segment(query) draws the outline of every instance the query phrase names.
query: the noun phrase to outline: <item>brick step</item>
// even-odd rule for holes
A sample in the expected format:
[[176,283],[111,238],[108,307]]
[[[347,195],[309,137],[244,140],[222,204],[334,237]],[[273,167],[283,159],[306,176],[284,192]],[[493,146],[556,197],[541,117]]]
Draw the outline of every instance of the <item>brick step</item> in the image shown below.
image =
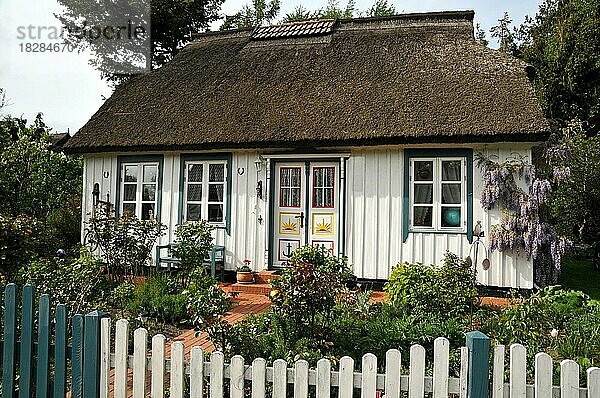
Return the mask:
[[251,284],[233,283],[234,284],[223,285],[222,288],[224,291],[229,293],[234,292],[239,293],[258,294],[268,296],[272,290],[270,285],[268,284],[255,283]]
[[278,273],[278,271],[274,271],[264,270],[263,271],[257,272],[254,274],[255,278],[255,283],[260,284],[268,284],[271,280],[276,279],[280,277]]

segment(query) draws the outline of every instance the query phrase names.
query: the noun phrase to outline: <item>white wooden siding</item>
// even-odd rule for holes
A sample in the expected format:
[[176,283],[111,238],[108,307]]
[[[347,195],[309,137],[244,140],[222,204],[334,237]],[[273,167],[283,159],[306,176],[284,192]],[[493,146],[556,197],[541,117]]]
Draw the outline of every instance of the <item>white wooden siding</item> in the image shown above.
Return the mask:
[[[346,252],[357,276],[370,279],[387,279],[393,266],[403,261],[413,263],[440,264],[446,251],[450,251],[462,257],[468,256],[471,246],[466,235],[460,234],[409,233],[406,242],[402,242],[404,169],[403,150],[399,146],[383,149],[357,149],[352,151],[352,155],[347,162],[347,195]],[[533,267],[532,262],[523,257],[510,253],[494,253],[490,256],[491,266],[487,272],[481,268],[483,252],[479,253],[477,277],[479,282],[494,286],[528,288],[533,287]],[[481,219],[486,236],[484,243],[488,246],[487,238],[491,226],[499,221],[501,211],[495,210],[487,212],[482,209],[479,199],[481,195],[482,185],[481,171],[473,164],[473,226]],[[509,145],[497,144],[474,148],[475,152],[484,150],[497,156],[502,161],[515,154],[524,155],[530,159],[530,146],[519,144]],[[437,146],[442,149],[450,146]]]
[[[256,152],[236,152],[230,165],[232,178],[231,185],[231,229],[229,235],[219,230],[217,239],[219,243],[223,242],[226,248],[226,269],[232,270],[243,264],[243,259],[251,259],[254,270],[261,270],[265,268],[264,259],[264,233],[265,223],[260,224],[256,221],[260,215],[264,219],[265,201],[256,199],[257,172],[254,162],[257,156]],[[87,155],[84,159],[84,191],[82,207],[85,221],[92,210],[92,192],[94,183],[98,182],[100,186],[101,199],[105,200],[107,192],[110,192],[110,200],[114,205],[116,198],[116,189],[118,181],[117,158],[118,154]],[[174,231],[179,220],[180,187],[181,161],[180,153],[168,152],[164,154],[162,176],[162,183],[161,220],[167,227],[167,231],[160,241],[161,244],[172,242],[175,238]],[[264,191],[264,168],[260,177],[263,182]],[[103,172],[109,172],[108,178],[104,178]]]
[[[410,233],[406,242],[402,242],[404,163],[402,147],[390,147],[352,150],[346,164],[346,252],[358,278],[387,279],[393,266],[402,261],[440,264],[447,249],[463,257],[468,255],[471,247],[466,235],[454,234]],[[232,270],[241,265],[244,259],[250,259],[254,270],[266,269],[265,259],[267,218],[266,194],[262,200],[256,197],[256,185],[258,180],[263,181],[263,194],[267,192],[265,168],[258,174],[254,162],[258,153],[253,151],[235,151],[231,163],[231,234],[220,233],[219,240],[226,246],[226,269]],[[481,268],[481,253],[477,273],[478,281],[487,285],[507,287],[533,288],[533,264],[522,256],[497,252],[490,255],[491,267],[487,272]],[[117,154],[86,155],[84,166],[84,190],[83,207],[84,215],[91,212],[92,191],[94,183],[99,182],[102,200],[110,191],[110,200],[114,203],[118,176],[117,163]],[[161,239],[161,243],[173,242],[174,230],[179,219],[180,187],[180,153],[168,152],[164,154],[162,189],[161,219],[168,227],[168,233]],[[486,247],[490,226],[498,222],[501,213],[497,210],[484,212],[479,201],[482,185],[480,169],[473,165],[473,226],[480,219],[486,235],[485,241]],[[501,161],[516,153],[530,157],[530,145],[520,144],[494,144],[475,148],[496,155]],[[259,216],[263,220],[262,224],[258,222]],[[452,146],[437,146],[447,148]]]

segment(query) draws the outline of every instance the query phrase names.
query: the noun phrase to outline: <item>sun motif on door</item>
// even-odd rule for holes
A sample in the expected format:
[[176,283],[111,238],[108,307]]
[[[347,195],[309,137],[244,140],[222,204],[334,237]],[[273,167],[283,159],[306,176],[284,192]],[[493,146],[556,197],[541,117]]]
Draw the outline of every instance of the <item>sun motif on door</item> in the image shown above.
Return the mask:
[[334,213],[313,213],[312,217],[313,235],[332,235],[334,232]]

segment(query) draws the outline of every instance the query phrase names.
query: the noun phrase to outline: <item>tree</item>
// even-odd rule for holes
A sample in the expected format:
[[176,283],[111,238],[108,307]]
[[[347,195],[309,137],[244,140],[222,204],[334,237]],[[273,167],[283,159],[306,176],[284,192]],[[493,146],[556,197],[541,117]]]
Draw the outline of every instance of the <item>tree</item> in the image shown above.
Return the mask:
[[595,243],[600,236],[600,212],[596,211],[597,206],[600,201],[600,152],[600,136],[586,137],[582,122],[570,122],[562,131],[561,144],[549,155],[560,163],[560,168],[550,170],[551,173],[563,173],[565,177],[555,192],[552,204],[552,219],[559,233],[568,236],[572,239],[586,243]]
[[338,0],[328,0],[327,6],[323,9],[321,9],[316,12],[319,19],[345,19],[352,18],[356,13],[355,0],[349,0],[345,8],[341,8]]
[[390,16],[396,14],[396,10],[393,4],[389,4],[387,0],[376,0],[375,2],[367,12],[367,16],[371,17]]
[[0,211],[0,273],[14,279],[18,269],[29,261],[39,257],[53,257],[58,248],[77,253],[75,246],[79,243],[81,218],[82,161],[77,158],[70,158],[51,147],[49,129],[43,121],[42,115],[38,114],[33,124],[29,125],[25,119],[6,116],[0,123],[0,200],[3,205]]
[[498,39],[499,43],[499,51],[503,52],[507,54],[517,56],[518,54],[518,46],[516,40],[514,31],[511,31],[512,20],[507,12],[505,12],[502,18],[498,20],[498,25],[494,26],[490,29],[491,37]]
[[[207,30],[211,23],[220,19],[219,11],[224,0],[151,0],[134,0],[126,2],[75,0],[58,0],[65,10],[56,17],[69,29],[64,40],[80,49],[91,49],[93,54],[89,62],[101,72],[101,76],[111,82],[118,84],[145,70],[162,66],[174,57],[182,47],[192,40],[194,34]],[[150,32],[139,33],[140,40],[116,40],[112,38],[117,33],[130,35],[132,29],[134,34],[137,27],[144,28],[148,26],[150,21]],[[102,31],[103,36],[96,38],[95,27],[113,27],[117,24],[128,29]],[[127,21],[131,21],[131,30]],[[127,71],[123,72],[123,67],[127,67]],[[145,56],[149,52],[150,57]]]
[[532,64],[538,71],[535,82],[538,93],[549,117],[564,120],[578,118],[587,122],[593,131],[598,132],[600,120],[600,0],[548,0],[543,3],[537,16],[528,30],[530,40],[522,45],[523,59]]
[[482,29],[479,23],[477,23],[475,29],[475,38],[477,42],[484,46],[488,46],[489,42],[487,39],[485,31]]
[[256,27],[262,25],[269,24],[276,18],[280,11],[280,0],[253,0],[251,4],[247,4],[243,6],[242,10],[231,16],[226,16],[225,23],[221,26],[220,30],[241,29],[247,29]]
[[506,14],[496,31],[498,36],[504,38],[504,48],[512,49],[511,39],[517,40],[518,50],[516,55],[533,66],[536,70],[534,85],[547,117],[564,122],[574,119],[582,120],[588,132],[597,133],[600,128],[600,0],[545,0],[540,6],[535,19],[529,18],[512,35],[506,28],[506,22],[511,23]]
[[284,18],[284,22],[296,22],[319,18],[317,14],[305,8],[301,4],[294,9],[293,13],[288,13]]

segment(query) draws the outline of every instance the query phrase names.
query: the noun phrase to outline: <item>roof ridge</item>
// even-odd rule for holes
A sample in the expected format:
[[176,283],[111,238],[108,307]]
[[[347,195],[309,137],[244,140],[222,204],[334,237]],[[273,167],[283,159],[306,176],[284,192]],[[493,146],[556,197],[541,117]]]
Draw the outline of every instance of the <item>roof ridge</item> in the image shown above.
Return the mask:
[[314,18],[302,21],[293,21],[270,25],[263,25],[253,28],[246,28],[217,31],[209,31],[198,33],[192,35],[194,39],[210,37],[217,37],[221,38],[250,33],[252,38],[256,39],[275,38],[273,37],[255,37],[256,30],[265,31],[274,31],[282,27],[315,25],[322,22],[329,23],[334,26],[347,25],[351,24],[356,25],[364,25],[372,23],[380,23],[418,21],[426,21],[463,20],[470,23],[473,22],[475,12],[472,10],[457,10],[455,11],[447,11],[425,12],[399,14],[388,16],[366,17],[362,17],[338,19],[322,19]]

